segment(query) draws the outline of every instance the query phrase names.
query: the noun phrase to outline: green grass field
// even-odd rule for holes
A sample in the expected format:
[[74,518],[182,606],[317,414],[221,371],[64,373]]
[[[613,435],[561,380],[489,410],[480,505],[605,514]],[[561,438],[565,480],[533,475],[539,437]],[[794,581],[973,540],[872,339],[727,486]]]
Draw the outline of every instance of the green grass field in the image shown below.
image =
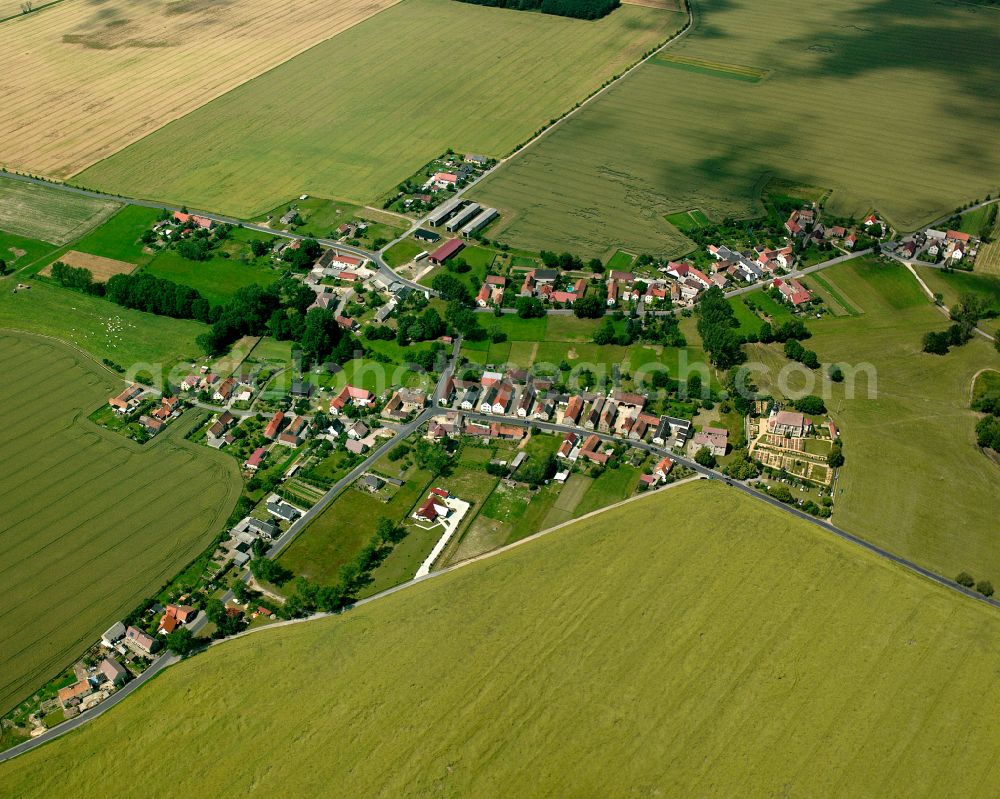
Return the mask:
[[145,447],[93,425],[85,416],[123,386],[105,370],[68,346],[29,335],[0,335],[0,357],[6,376],[0,391],[8,431],[0,444],[0,458],[6,466],[0,482],[5,507],[0,527],[0,574],[5,596],[0,618],[0,712],[8,709],[67,664],[93,639],[197,555],[224,523],[240,492],[240,479],[233,460],[182,440],[184,419]]
[[[1000,275],[972,273],[958,271],[946,272],[936,268],[916,266],[916,270],[932,292],[942,294],[944,302],[949,307],[955,304],[963,294],[970,293],[985,298],[989,303],[990,310],[996,315],[1000,315]],[[988,330],[997,325],[995,321],[985,320],[981,326]]]
[[924,581],[808,525],[718,485],[702,482],[660,492],[488,560],[463,568],[338,616],[258,633],[213,649],[166,671],[130,700],[81,729],[0,767],[0,793],[21,798],[84,795],[97,783],[112,796],[133,792],[135,773],[156,773],[165,752],[198,766],[171,771],[169,794],[327,795],[364,796],[926,796],[990,794],[994,780],[1000,724],[988,709],[1000,700],[997,612]]
[[38,239],[55,244],[65,244],[79,237],[111,215],[119,206],[114,202],[97,200],[7,178],[0,177],[0,229],[28,238]]
[[412,238],[408,238],[401,241],[386,251],[384,256],[387,263],[392,267],[397,267],[414,260],[412,259],[426,248],[423,245]]
[[214,256],[206,261],[196,261],[185,259],[174,250],[163,250],[143,270],[156,276],[196,289],[204,297],[214,304],[224,304],[237,289],[250,285],[268,286],[281,276],[281,272],[273,266],[269,258],[251,259],[244,263],[236,259]]
[[[476,200],[502,210],[502,221],[491,237],[516,245],[606,257],[620,247],[667,255],[683,252],[690,244],[664,215],[696,207],[712,218],[762,216],[761,189],[772,178],[833,189],[826,209],[844,216],[861,214],[874,205],[900,229],[913,229],[974,198],[996,191],[1000,153],[982,150],[1000,115],[1000,97],[992,88],[1000,74],[1000,12],[963,3],[914,0],[902,15],[893,3],[851,1],[803,8],[792,0],[776,0],[764,6],[744,0],[698,0],[693,30],[663,54],[672,58],[725,61],[711,70],[670,68],[647,63],[483,182],[472,194]],[[718,67],[767,69],[768,74],[755,82],[729,79]],[[955,53],[953,59],[937,59],[942,50]],[[845,151],[864,154],[845,159]]]
[[430,479],[430,473],[415,469],[407,475],[405,485],[395,491],[389,502],[360,490],[349,488],[343,493],[296,538],[280,556],[280,562],[295,573],[324,584],[335,584],[340,567],[354,558],[359,550],[368,542],[374,532],[377,519],[382,515],[402,522],[427,486]]
[[189,320],[179,320],[124,308],[103,299],[68,290],[41,280],[30,281],[30,289],[13,293],[14,281],[0,281],[0,327],[39,333],[71,342],[100,360],[106,358],[126,369],[136,363],[162,364],[168,370],[179,361],[189,361],[203,352],[196,342],[197,336],[206,331],[207,325]]
[[57,247],[50,243],[10,233],[0,230],[0,260],[5,261],[8,269],[20,269],[43,259],[47,255],[56,251]]
[[[947,320],[932,306],[908,271],[898,264],[874,263],[864,259],[832,267],[822,273],[829,284],[864,309],[864,315],[808,321],[814,335],[804,344],[817,352],[822,363],[871,364],[877,379],[877,397],[868,399],[867,378],[859,371],[853,399],[848,398],[851,381],[833,385],[826,403],[842,431],[847,462],[838,483],[833,521],[838,525],[951,577],[964,569],[982,578],[1000,578],[1000,554],[995,545],[996,516],[999,511],[997,467],[976,451],[974,429],[977,415],[968,409],[973,375],[982,368],[1000,368],[1000,357],[988,342],[977,337],[943,357],[920,352],[923,333],[946,328]],[[769,365],[771,376],[787,362],[777,345],[751,348],[751,359]],[[757,383],[767,389],[764,374]],[[811,393],[823,393],[818,384]]]
[[134,196],[155,197],[251,218],[304,193],[364,204],[383,194],[448,148],[503,156],[550,119],[562,113],[684,23],[682,14],[628,5],[599,21],[591,22],[538,14],[523,14],[443,0],[404,0],[164,127],[78,176],[81,182]]
[[74,250],[141,265],[149,262],[153,256],[145,251],[139,237],[153,226],[160,214],[157,210],[136,206],[128,205],[123,207],[104,223],[73,244]]

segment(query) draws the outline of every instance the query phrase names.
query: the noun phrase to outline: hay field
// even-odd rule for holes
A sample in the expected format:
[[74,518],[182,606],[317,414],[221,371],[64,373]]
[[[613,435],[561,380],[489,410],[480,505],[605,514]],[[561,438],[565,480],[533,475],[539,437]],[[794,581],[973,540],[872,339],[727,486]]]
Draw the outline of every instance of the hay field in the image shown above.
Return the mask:
[[[68,0],[51,8],[0,25],[0,94],[4,99],[4,113],[0,118],[0,163],[19,171],[63,179],[250,79],[391,5],[395,0],[301,0],[291,4],[252,0],[148,0],[142,3],[114,0],[96,4],[83,0]],[[185,141],[183,148],[189,154],[202,146],[201,140]]]
[[628,5],[595,22],[470,5],[449,0],[407,0],[189,114],[76,177],[77,182],[125,194],[147,196],[250,218],[304,193],[366,205],[448,149],[502,156],[642,53],[684,24],[683,14]]
[[[833,522],[952,578],[962,569],[1000,584],[1000,552],[996,540],[996,520],[1000,512],[1000,472],[975,446],[974,426],[979,416],[968,408],[972,376],[982,368],[1000,369],[1000,358],[991,343],[978,337],[943,357],[921,353],[921,339],[926,331],[944,329],[948,322],[929,302],[906,268],[894,263],[873,263],[863,259],[821,271],[824,281],[863,314],[807,322],[814,336],[805,343],[824,363],[871,364],[877,377],[878,397],[867,398],[867,378],[859,375],[855,399],[849,399],[849,382],[833,385],[826,403],[843,432],[846,467],[841,471]],[[777,346],[747,348],[752,359],[779,369],[788,363]],[[766,388],[763,376],[757,383]]]
[[0,393],[7,429],[0,443],[0,458],[6,467],[0,479],[4,510],[0,524],[0,582],[4,587],[0,616],[0,712],[8,709],[79,654],[83,647],[199,553],[225,521],[240,492],[240,479],[233,459],[183,441],[179,425],[144,447],[93,425],[85,417],[123,383],[70,347],[30,335],[4,334],[0,336],[0,362],[5,376]]
[[[96,281],[105,282],[111,277],[118,274],[128,274],[135,269],[135,265],[127,262],[101,256],[69,250],[56,259],[71,267],[88,269]],[[47,276],[51,274],[52,264],[48,264],[39,274]]]
[[55,244],[65,244],[79,237],[108,218],[120,206],[113,202],[94,199],[7,178],[0,177],[0,229],[14,234]]
[[827,207],[838,214],[860,214],[874,205],[900,229],[912,229],[1000,186],[1000,151],[990,145],[1000,119],[1000,10],[965,3],[916,0],[903,5],[887,0],[855,0],[803,5],[790,0],[756,3],[744,0],[697,0],[695,25],[688,34],[485,181],[472,195],[480,202],[503,209],[502,226],[490,236],[520,246],[606,256],[621,246],[668,255],[684,251],[686,241],[662,216],[698,207],[713,219],[762,215],[760,192],[769,176],[834,190]]
[[997,612],[912,576],[781,512],[714,484],[699,482],[645,497],[494,558],[452,572],[335,618],[271,630],[226,644],[168,670],[126,703],[65,737],[0,767],[0,792],[21,797],[81,795],[97,783],[111,795],[130,792],[136,773],[154,773],[166,753],[198,767],[174,769],[164,796],[209,795],[417,797],[554,796],[950,796],[991,794],[1000,746],[1000,721],[988,709],[1000,700],[1000,621]]

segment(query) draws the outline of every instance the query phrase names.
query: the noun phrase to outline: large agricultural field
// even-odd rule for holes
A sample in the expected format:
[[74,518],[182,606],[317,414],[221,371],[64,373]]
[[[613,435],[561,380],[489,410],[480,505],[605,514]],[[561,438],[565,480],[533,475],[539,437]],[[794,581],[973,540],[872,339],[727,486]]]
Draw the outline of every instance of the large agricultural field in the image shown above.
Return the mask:
[[684,25],[684,14],[634,6],[623,7],[595,22],[471,5],[450,0],[407,0],[216,99],[75,177],[76,182],[131,196],[144,196],[253,218],[303,193],[364,204],[374,200],[449,148],[502,157],[539,128]]
[[171,772],[171,794],[325,795],[368,796],[925,796],[989,794],[995,779],[1000,723],[987,709],[999,701],[1000,625],[995,610],[922,580],[858,548],[720,485],[701,482],[663,491],[338,616],[263,632],[222,645],[168,670],[130,700],[85,727],[0,767],[0,793],[18,797],[83,795],[97,783],[111,795],[129,793],[136,773],[156,773],[167,750],[178,761],[199,764]]
[[976,4],[919,0],[901,5],[885,0],[805,5],[789,0],[761,4],[742,0],[697,0],[692,30],[491,176],[472,194],[478,201],[504,210],[502,227],[491,234],[517,246],[608,256],[621,246],[669,256],[690,246],[664,216],[697,208],[715,220],[763,215],[760,192],[771,177],[831,189],[828,211],[859,215],[874,205],[900,229],[913,229],[975,198],[996,192],[1000,181],[1000,152],[983,144],[992,140],[1000,114],[1000,97],[994,88],[1000,76],[1000,10]]
[[69,662],[90,641],[193,558],[226,519],[240,491],[240,478],[231,459],[183,441],[176,427],[144,447],[92,424],[85,416],[121,387],[120,381],[70,347],[37,336],[0,334],[0,358],[5,376],[0,393],[7,431],[0,445],[0,459],[6,465],[0,483],[5,508],[0,526],[0,582],[5,587],[0,617],[0,711],[5,711]]
[[[96,4],[82,0],[66,0],[48,9],[0,24],[0,94],[4,99],[4,113],[0,119],[0,162],[10,169],[64,179],[231,89],[391,5],[396,0],[307,0],[289,5],[256,0],[235,0],[229,3],[153,0],[139,4],[116,0]],[[205,146],[204,136],[185,142],[183,148],[189,155]]]
[[[822,271],[824,281],[846,299],[860,315],[808,321],[813,335],[805,344],[825,363],[842,362],[845,367],[870,365],[877,381],[877,397],[868,398],[869,380],[860,369],[851,400],[851,381],[830,385],[832,398],[825,401],[843,433],[846,462],[839,479],[833,521],[839,526],[952,578],[964,569],[983,579],[1000,579],[1000,552],[996,545],[997,488],[1000,474],[995,464],[983,457],[976,447],[974,428],[979,415],[968,409],[973,376],[982,368],[1000,368],[1000,358],[991,343],[977,337],[943,357],[920,352],[923,333],[947,328],[948,320],[930,303],[910,273],[900,264],[860,259]],[[771,375],[788,363],[776,345],[747,347],[752,360],[769,366]],[[761,376],[756,382],[764,389],[778,390]],[[793,379],[789,384],[797,391],[802,385]]]
[[61,245],[76,239],[111,215],[119,206],[113,202],[94,199],[12,179],[0,177],[0,230],[21,236]]

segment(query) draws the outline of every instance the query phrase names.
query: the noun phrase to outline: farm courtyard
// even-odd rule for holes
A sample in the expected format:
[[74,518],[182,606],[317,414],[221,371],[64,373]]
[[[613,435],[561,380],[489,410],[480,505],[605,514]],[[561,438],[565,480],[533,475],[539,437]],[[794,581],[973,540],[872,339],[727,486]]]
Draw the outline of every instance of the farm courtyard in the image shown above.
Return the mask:
[[85,416],[122,388],[119,381],[73,348],[36,336],[5,333],[0,334],[0,360],[5,376],[0,393],[7,433],[0,444],[0,459],[5,466],[0,483],[5,508],[0,526],[0,582],[4,587],[4,601],[0,611],[0,711],[6,711],[54,673],[68,664],[87,644],[195,557],[226,519],[240,492],[240,479],[233,460],[183,441],[181,425],[145,447],[93,425]]
[[744,0],[693,0],[695,23],[688,33],[491,176],[472,193],[476,201],[502,209],[504,224],[493,235],[516,246],[569,251],[605,257],[622,247],[674,257],[691,246],[665,216],[698,208],[714,221],[762,215],[761,190],[773,177],[832,191],[826,209],[842,215],[861,215],[874,206],[899,229],[911,230],[972,199],[997,190],[1000,151],[991,146],[1000,116],[1000,9],[982,4],[917,0],[903,4],[886,0],[863,0],[805,5],[789,0],[754,3]]

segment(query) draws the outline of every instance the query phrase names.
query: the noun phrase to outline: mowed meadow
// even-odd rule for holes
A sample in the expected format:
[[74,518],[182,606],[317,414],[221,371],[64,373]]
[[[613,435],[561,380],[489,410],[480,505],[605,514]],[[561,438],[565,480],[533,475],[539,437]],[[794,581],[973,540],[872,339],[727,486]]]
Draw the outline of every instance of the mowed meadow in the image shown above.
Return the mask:
[[[202,104],[393,4],[394,0],[304,0],[286,5],[258,0],[235,0],[219,3],[196,0],[109,0],[97,4],[83,0],[66,0],[47,9],[0,23],[0,94],[5,104],[0,120],[0,163],[11,169],[64,179]],[[201,139],[184,142],[181,149],[189,154],[204,146]]]
[[669,256],[691,245],[663,218],[666,214],[698,208],[716,221],[761,215],[760,190],[771,177],[833,190],[826,208],[842,215],[863,213],[874,206],[901,229],[913,229],[974,198],[997,192],[1000,181],[1000,150],[991,146],[1000,120],[1000,9],[960,2],[869,0],[808,4],[788,0],[696,0],[693,29],[489,178],[472,194],[478,201],[505,210],[503,227],[493,236],[523,247],[571,250],[586,255],[609,255],[620,245]]
[[[969,408],[973,376],[983,368],[1000,369],[1000,357],[991,343],[978,336],[942,357],[921,352],[923,334],[948,327],[949,322],[925,297],[915,278],[901,264],[860,259],[821,271],[822,280],[859,315],[808,321],[813,336],[805,343],[825,364],[842,363],[846,371],[859,366],[857,380],[830,385],[826,403],[842,432],[846,464],[839,476],[833,522],[842,528],[952,578],[963,570],[1000,585],[1000,549],[997,545],[997,519],[1000,514],[1000,468],[977,449],[974,429],[979,416]],[[773,375],[788,363],[778,345],[748,345],[749,360],[769,368],[757,381],[763,390],[781,393],[781,388],[765,381],[764,374]],[[788,387],[797,392],[805,386],[797,379],[790,379]],[[804,278],[806,285],[817,285],[815,275]]]
[[449,148],[502,157],[549,121],[685,24],[683,13],[626,5],[600,21],[586,21],[472,5],[450,0],[406,0],[225,95],[78,175],[74,181],[93,187],[252,217],[303,193],[362,203],[371,202]]
[[989,794],[995,784],[1000,722],[988,709],[1000,700],[1000,620],[995,609],[922,580],[810,525],[725,487],[701,481],[654,494],[338,616],[262,632],[222,645],[170,669],[118,708],[48,745],[0,766],[0,794],[22,797],[81,796],[98,783],[110,795],[133,792],[135,774],[158,773],[164,754],[198,768],[176,768],[160,795],[363,796],[925,796]]
[[69,346],[35,336],[0,332],[0,367],[3,371],[0,401],[7,430],[0,444],[2,515],[0,519],[0,583],[5,587],[0,612],[0,713],[8,709],[65,666],[110,625],[194,558],[225,522],[240,492],[240,478],[232,458],[182,441],[184,418],[144,447],[90,423],[85,416],[125,385]]

